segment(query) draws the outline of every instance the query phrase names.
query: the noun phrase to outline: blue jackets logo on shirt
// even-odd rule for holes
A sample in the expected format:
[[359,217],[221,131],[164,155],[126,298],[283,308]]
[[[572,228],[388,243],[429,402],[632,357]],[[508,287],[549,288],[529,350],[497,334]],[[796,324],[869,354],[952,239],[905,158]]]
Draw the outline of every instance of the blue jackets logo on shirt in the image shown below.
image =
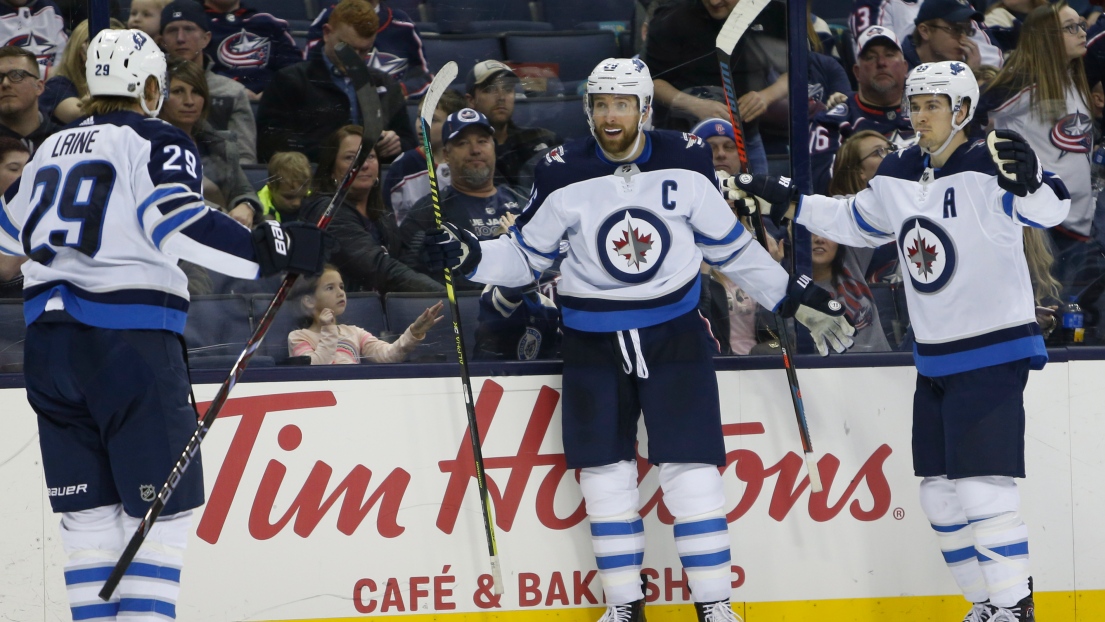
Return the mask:
[[245,30],[229,36],[220,43],[217,54],[220,63],[228,67],[262,67],[268,63],[271,52],[271,44],[269,38],[256,35]]
[[1074,112],[1063,117],[1056,122],[1051,131],[1050,136],[1051,143],[1062,152],[1058,157],[1062,158],[1067,152],[1081,154],[1090,153],[1093,125],[1089,116],[1081,112]]
[[943,289],[953,276],[956,268],[956,251],[951,238],[943,228],[933,221],[923,217],[914,217],[906,220],[901,227],[897,241],[905,262],[905,270],[908,274],[916,291],[923,294],[933,294]]
[[644,209],[633,207],[613,212],[601,225],[598,232],[598,255],[605,270],[614,278],[625,283],[643,283],[656,274],[668,252],[671,238],[670,233],[662,218]]

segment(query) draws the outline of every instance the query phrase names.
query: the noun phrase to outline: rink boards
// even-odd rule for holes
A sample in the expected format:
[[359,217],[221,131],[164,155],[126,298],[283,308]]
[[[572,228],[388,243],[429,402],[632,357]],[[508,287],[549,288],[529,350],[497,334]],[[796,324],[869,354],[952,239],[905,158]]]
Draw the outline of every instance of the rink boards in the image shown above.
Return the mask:
[[[357,620],[395,616],[411,620],[594,621],[601,612],[601,594],[575,474],[564,468],[559,432],[559,379],[558,375],[474,378],[506,593],[497,599],[490,590],[486,547],[458,379],[448,378],[249,383],[239,385],[202,447],[208,503],[198,515],[186,560],[178,619],[186,621]],[[910,412],[915,373],[911,366],[843,369],[803,369],[800,376],[826,493],[810,494],[784,374],[781,370],[719,371],[729,464],[724,471],[733,550],[733,597],[747,622],[790,620],[959,620],[965,610],[920,510],[910,457]],[[1039,619],[1051,622],[1105,620],[1105,483],[1105,362],[1071,361],[1032,374],[1026,395],[1028,479],[1021,484],[1036,584]],[[0,619],[68,620],[55,518],[48,510],[33,414],[21,388],[0,390],[6,432],[0,436],[0,561]],[[655,469],[639,461],[647,540],[646,571],[651,577],[648,614],[650,622],[693,619]],[[197,399],[211,399],[217,386],[196,386]],[[642,429],[640,453],[647,456],[647,439]]]

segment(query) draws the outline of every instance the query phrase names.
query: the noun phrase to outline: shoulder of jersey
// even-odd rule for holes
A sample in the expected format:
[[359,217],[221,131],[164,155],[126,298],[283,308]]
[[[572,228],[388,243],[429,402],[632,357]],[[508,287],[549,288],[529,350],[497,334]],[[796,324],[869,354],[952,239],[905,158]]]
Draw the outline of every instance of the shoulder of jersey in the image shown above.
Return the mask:
[[989,175],[998,175],[998,169],[984,140],[979,139],[970,143],[964,151],[946,165],[941,174],[946,175],[967,172],[974,172]]
[[689,133],[669,130],[652,130],[647,133],[652,141],[653,153],[665,153],[672,152],[679,153],[686,150],[711,150],[704,139]]
[[924,159],[924,154],[918,146],[915,145],[889,155],[884,158],[877,171],[877,176],[891,177],[911,181],[918,181],[925,170]]
[[184,131],[161,119],[145,117],[137,114],[119,113],[111,113],[104,115],[95,116],[86,119],[78,125],[92,121],[91,125],[111,125],[129,128],[143,138],[151,142],[178,142],[185,141],[190,144],[191,140]]

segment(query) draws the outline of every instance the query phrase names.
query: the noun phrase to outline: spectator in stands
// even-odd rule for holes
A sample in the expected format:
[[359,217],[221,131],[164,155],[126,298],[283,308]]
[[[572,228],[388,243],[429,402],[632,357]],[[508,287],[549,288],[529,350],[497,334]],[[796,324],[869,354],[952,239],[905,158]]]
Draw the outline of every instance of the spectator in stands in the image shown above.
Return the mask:
[[156,40],[161,35],[161,13],[171,0],[132,0],[126,27],[130,29],[137,29],[146,33]]
[[1033,294],[1036,306],[1036,318],[1046,340],[1058,325],[1056,316],[1061,302],[1062,283],[1053,276],[1052,271],[1055,262],[1046,231],[1035,227],[1022,227],[1024,251],[1033,288]]
[[915,19],[915,27],[908,38],[902,39],[901,33],[896,33],[903,43],[903,52],[911,69],[922,63],[946,61],[964,61],[973,71],[984,64],[1000,67],[1003,63],[1001,50],[990,39],[982,23],[983,15],[968,4],[962,4],[957,0],[922,0]]
[[1090,155],[1093,139],[1091,96],[1081,58],[1086,52],[1086,23],[1073,9],[1062,4],[1039,7],[1030,13],[1022,25],[1018,47],[984,93],[976,118],[981,126],[1013,130],[1024,136],[1035,152],[1043,168],[1060,176],[1070,194],[1071,206],[1067,220],[1050,230],[1058,261],[1057,274],[1066,286],[1075,288],[1088,283],[1105,271],[1105,258],[1101,258],[1101,246],[1092,239],[1096,205],[1092,202],[1090,175]]
[[811,233],[811,250],[812,276],[815,283],[833,294],[834,298],[845,306],[845,312],[855,328],[854,343],[848,352],[884,352],[890,349],[872,293],[864,278],[864,270],[853,249]]
[[41,143],[60,128],[45,115],[39,111],[38,100],[44,90],[44,84],[40,76],[41,68],[33,53],[22,47],[14,46],[0,47],[0,137],[9,137],[23,141],[33,155]]
[[541,128],[518,127],[512,120],[515,106],[515,89],[520,80],[507,65],[495,60],[487,60],[476,64],[468,74],[466,81],[466,98],[468,106],[486,116],[495,130],[496,172],[506,183],[523,189],[527,195],[532,183],[533,168],[548,150],[561,142],[554,132]]
[[211,38],[206,18],[201,7],[191,0],[176,0],[166,6],[161,15],[161,33],[159,44],[168,53],[200,65],[205,69],[205,77],[209,92],[207,121],[214,129],[234,132],[241,164],[249,164],[257,162],[257,129],[245,87],[235,81],[212,72],[212,61],[203,52]]
[[[328,23],[323,26],[324,44],[312,51],[307,61],[286,68],[274,74],[272,87],[266,90],[259,107],[259,126],[262,131],[258,150],[265,160],[277,151],[301,151],[313,161],[319,158],[319,146],[324,139],[343,126],[362,123],[362,104],[357,87],[346,74],[333,49],[342,42],[363,56],[372,51],[378,27],[378,16],[364,0],[342,0],[331,14]],[[384,72],[369,68],[369,84],[360,86],[361,90],[372,89],[378,92],[385,129],[376,147],[376,155],[384,162],[390,162],[402,152],[416,147],[416,140],[407,112],[403,93],[397,82]]]
[[739,156],[735,140],[735,135],[732,124],[727,120],[719,118],[713,118],[701,122],[692,129],[691,133],[705,140],[712,150],[714,171],[723,171],[729,175],[737,175],[740,171]]
[[[384,293],[398,291],[443,292],[445,288],[432,279],[413,270],[391,256],[399,247],[398,229],[393,216],[384,205],[379,179],[379,162],[374,153],[370,153],[349,190],[344,203],[337,208],[328,230],[336,240],[337,246],[330,259],[342,271],[351,291],[377,291]],[[300,220],[316,223],[337,190],[337,185],[353,162],[363,136],[363,127],[350,125],[340,128],[325,140],[319,151],[319,163],[312,181],[312,196],[301,210]]]
[[[20,177],[23,168],[31,157],[30,150],[19,140],[8,137],[0,137],[0,196]],[[28,259],[24,257],[17,257],[0,254],[0,299],[22,299],[23,279],[20,266]]]
[[[203,69],[198,64],[174,57],[169,64],[169,94],[158,116],[193,137],[201,158],[205,200],[223,210],[246,227],[250,227],[261,218],[262,210],[260,201],[239,163],[236,143],[228,133],[215,130],[205,120],[209,95]],[[179,164],[189,166],[186,161]]]
[[213,71],[232,79],[245,86],[251,101],[257,101],[276,71],[302,61],[302,54],[292,36],[287,22],[243,4],[238,0],[204,0],[204,7],[212,37],[205,51],[213,61]]
[[[370,67],[387,73],[400,84],[408,97],[418,98],[423,95],[432,78],[425,57],[422,43],[413,18],[403,11],[382,5],[379,0],[365,0],[378,15],[379,26],[374,46],[366,56],[366,61]],[[323,40],[323,25],[327,23],[335,5],[332,4],[322,11],[311,24],[307,36],[307,56]]]
[[[442,127],[444,146],[442,153],[451,173],[452,186],[439,195],[442,220],[473,233],[481,240],[495,239],[501,217],[507,213],[520,211],[517,195],[507,187],[495,184],[495,130],[485,115],[471,108],[465,108],[448,116]],[[426,196],[417,202],[401,226],[402,249],[401,260],[419,271],[443,282],[443,274],[432,274],[421,258],[424,237],[429,230],[436,228],[432,197]],[[482,289],[483,286],[454,275],[454,284],[460,289]]]
[[36,60],[40,67],[39,75],[44,76],[52,66],[59,62],[66,46],[68,38],[65,31],[65,26],[60,10],[53,0],[0,0],[0,46],[14,45],[26,49]]
[[[46,80],[43,94],[39,97],[38,108],[45,116],[65,125],[82,116],[80,99],[88,95],[85,67],[89,37],[89,28],[88,19],[79,24],[72,30],[67,47],[58,64],[54,67],[50,78]],[[119,20],[112,19],[109,26],[114,29],[122,29],[126,27]]]
[[843,140],[854,133],[866,130],[877,131],[899,147],[910,146],[914,140],[914,132],[910,123],[903,115],[901,103],[908,67],[895,34],[888,28],[873,26],[859,35],[857,60],[853,68],[859,90],[847,98],[845,102],[815,115],[812,122],[810,148],[814,187],[819,192],[825,192],[829,184],[833,159]]
[[428,308],[392,343],[381,340],[360,327],[337,323],[338,318],[344,313],[347,303],[345,287],[341,274],[335,266],[328,264],[320,275],[301,279],[289,295],[294,304],[298,304],[302,318],[300,322],[301,328],[288,334],[289,356],[309,356],[311,365],[344,364],[355,364],[364,360],[382,363],[402,362],[412,350],[424,340],[427,332],[445,316],[440,314],[444,304],[440,301]]
[[[419,122],[416,127],[419,138],[419,146],[404,153],[392,163],[388,169],[383,188],[385,199],[400,225],[416,202],[430,193],[430,187],[425,152],[422,146],[421,126]],[[466,106],[464,97],[452,89],[447,89],[442,95],[432,118],[430,133],[431,148],[436,156],[437,173],[436,178],[439,191],[443,193],[451,184],[450,173],[448,165],[441,156],[443,147],[441,136],[441,129],[447,116],[460,110]]]
[[303,200],[309,195],[311,178],[310,163],[303,154],[296,152],[278,152],[269,159],[267,184],[257,193],[263,208],[264,216],[278,221],[289,220],[296,220]]
[[984,16],[984,23],[1004,52],[1008,53],[1015,49],[1017,40],[1022,23],[1029,12],[1034,9],[1048,4],[1048,0],[998,0],[987,7]]

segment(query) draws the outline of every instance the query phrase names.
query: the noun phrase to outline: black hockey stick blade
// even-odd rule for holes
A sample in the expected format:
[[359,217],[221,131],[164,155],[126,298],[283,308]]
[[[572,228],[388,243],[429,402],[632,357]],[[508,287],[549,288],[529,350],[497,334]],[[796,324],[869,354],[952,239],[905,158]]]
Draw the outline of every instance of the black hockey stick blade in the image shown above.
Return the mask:
[[[262,342],[278,312],[299,275],[292,273],[285,275],[273,299],[216,395],[209,406],[162,487],[139,524],[98,595],[104,601],[109,601],[122,578],[198,452],[201,444],[236,384],[244,373],[249,361]],[[317,226],[324,230],[329,224],[337,208],[341,205],[358,173],[381,135],[381,124],[368,122],[380,116],[380,103],[375,89],[368,89],[372,92],[366,100],[368,104],[362,112],[366,121],[362,141],[354,158],[339,184],[337,191],[318,220]]]
[[[481,511],[484,524],[493,584],[493,593],[499,595],[503,593],[504,587],[498,555],[490,497],[487,486],[478,423],[476,417],[469,370],[464,348],[459,309],[456,299],[451,270],[446,267],[444,274],[458,356],[470,441],[472,447],[476,479],[481,501]],[[437,72],[422,101],[419,120],[422,131],[422,142],[425,153],[430,186],[430,192],[436,227],[441,228],[442,219],[438,184],[430,134],[432,118],[442,95],[457,76],[458,68],[456,62],[450,61]]]

